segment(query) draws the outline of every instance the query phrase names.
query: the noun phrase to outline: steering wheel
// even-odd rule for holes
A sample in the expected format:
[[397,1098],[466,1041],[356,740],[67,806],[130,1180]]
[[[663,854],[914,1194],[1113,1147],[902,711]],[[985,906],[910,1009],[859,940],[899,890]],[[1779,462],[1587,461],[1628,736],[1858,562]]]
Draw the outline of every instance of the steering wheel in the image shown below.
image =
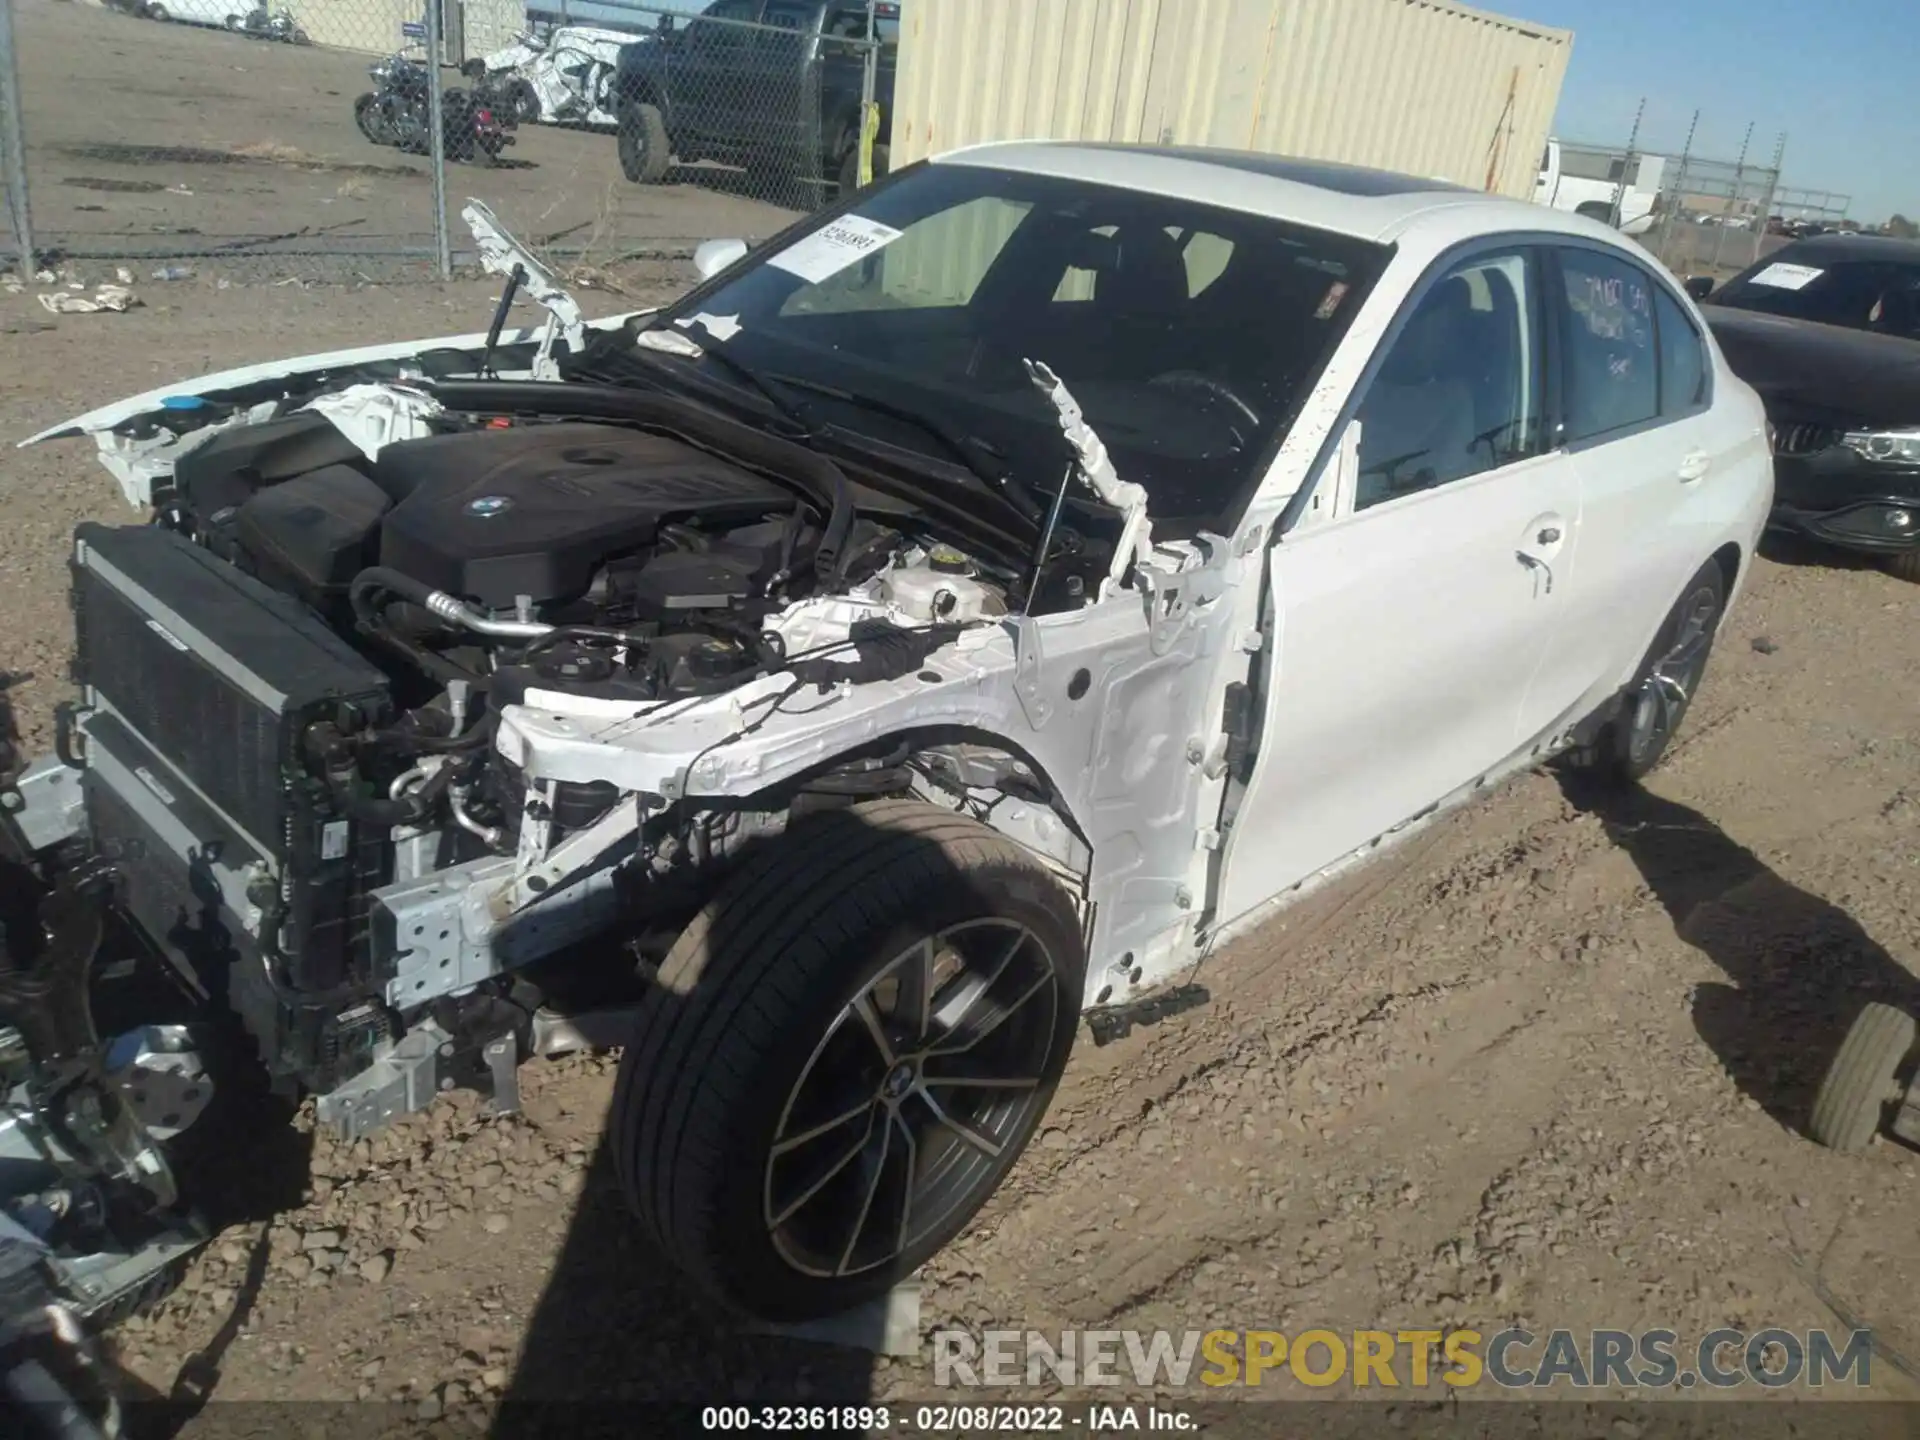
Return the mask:
[[1171,390],[1195,392],[1223,403],[1238,413],[1257,432],[1263,423],[1260,415],[1247,401],[1223,381],[1200,372],[1188,370],[1176,370],[1162,373],[1147,381],[1148,386]]

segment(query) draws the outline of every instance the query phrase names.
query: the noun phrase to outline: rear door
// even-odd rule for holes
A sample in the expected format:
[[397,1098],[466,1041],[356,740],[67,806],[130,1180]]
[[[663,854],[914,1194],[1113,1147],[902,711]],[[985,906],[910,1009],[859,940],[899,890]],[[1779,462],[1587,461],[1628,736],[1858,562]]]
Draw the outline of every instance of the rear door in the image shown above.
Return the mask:
[[[709,147],[724,152],[736,145],[742,116],[750,113],[750,48],[764,0],[717,0],[690,22],[669,63],[669,88],[673,104],[676,150],[689,159],[710,158],[704,151]],[[729,158],[725,153],[712,158]]]
[[748,124],[751,149],[803,177],[817,175],[821,120],[817,53],[822,7],[817,0],[766,0],[761,22],[766,28],[755,34],[753,46],[753,94]]
[[[822,24],[818,84],[823,126],[820,138],[823,157],[835,165],[858,138],[859,106],[864,90],[866,64],[876,44],[881,47],[877,64],[888,67],[897,49],[898,15],[888,13],[893,7],[876,12],[874,19],[875,36],[868,36],[868,10],[864,0],[836,0],[828,6]],[[875,98],[884,93],[884,82],[876,75]]]
[[1312,484],[1333,489],[1332,518],[1288,532],[1269,552],[1273,614],[1258,755],[1232,829],[1217,915],[1229,921],[1390,831],[1496,769],[1514,753],[1531,721],[1528,696],[1542,658],[1559,639],[1565,592],[1552,578],[1573,551],[1580,518],[1580,480],[1570,456],[1548,446],[1549,374],[1540,259],[1527,247],[1494,247],[1443,262],[1414,295],[1348,410],[1349,463],[1332,463]]
[[[1567,614],[1564,640],[1549,653],[1537,678],[1537,711],[1579,718],[1609,697],[1637,664],[1657,627],[1712,544],[1717,506],[1695,503],[1708,493],[1740,438],[1712,418],[1712,368],[1698,330],[1668,289],[1628,256],[1601,246],[1565,245],[1554,247],[1554,277],[1547,288],[1555,311],[1564,398],[1560,439],[1574,458],[1582,484],[1583,516],[1580,550],[1556,581],[1563,591]],[[1605,655],[1607,666],[1597,675],[1589,659]]]

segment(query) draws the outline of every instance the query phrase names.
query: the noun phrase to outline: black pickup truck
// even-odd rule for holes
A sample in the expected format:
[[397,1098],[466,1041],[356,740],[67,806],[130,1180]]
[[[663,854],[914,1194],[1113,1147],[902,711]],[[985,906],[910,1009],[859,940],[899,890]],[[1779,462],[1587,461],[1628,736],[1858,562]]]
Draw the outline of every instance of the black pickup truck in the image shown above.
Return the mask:
[[[710,160],[788,175],[829,177],[848,189],[857,183],[863,72],[868,50],[868,0],[716,0],[690,21],[620,50],[614,81],[619,123],[619,159],[626,178],[643,184],[663,181],[672,163]],[[879,50],[874,91],[881,118],[872,158],[874,176],[886,173],[900,9],[898,2],[871,7]]]

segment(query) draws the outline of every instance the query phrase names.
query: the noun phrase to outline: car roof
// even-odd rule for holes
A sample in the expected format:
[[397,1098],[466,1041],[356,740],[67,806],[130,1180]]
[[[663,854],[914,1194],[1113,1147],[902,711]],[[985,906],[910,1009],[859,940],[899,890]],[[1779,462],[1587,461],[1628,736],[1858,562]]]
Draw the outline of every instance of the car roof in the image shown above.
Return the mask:
[[1415,176],[1328,161],[1207,147],[1030,140],[986,143],[931,156],[934,164],[961,164],[1061,177],[1182,198],[1381,242],[1395,240],[1417,227],[1428,226],[1465,236],[1488,231],[1552,231],[1620,243],[1619,234],[1603,224],[1568,212],[1474,190],[1444,179]]
[[1772,252],[1765,258],[1769,260],[1818,261],[1829,264],[1845,262],[1876,261],[1920,265],[1920,241],[1885,236],[1840,233],[1809,237],[1795,241]]

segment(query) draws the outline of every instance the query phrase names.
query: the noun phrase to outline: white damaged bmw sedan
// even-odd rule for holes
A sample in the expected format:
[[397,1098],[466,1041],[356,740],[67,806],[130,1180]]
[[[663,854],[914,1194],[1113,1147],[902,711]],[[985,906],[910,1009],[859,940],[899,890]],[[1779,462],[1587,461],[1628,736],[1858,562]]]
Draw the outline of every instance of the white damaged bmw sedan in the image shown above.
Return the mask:
[[[19,966],[90,966],[108,903],[205,1004],[233,1010],[269,1072],[351,1135],[470,1083],[510,1104],[519,1060],[591,1042],[625,1045],[607,1139],[637,1218],[703,1292],[772,1320],[824,1315],[886,1290],[965,1227],[1035,1133],[1086,1014],[1096,1037],[1219,942],[1506,776],[1556,755],[1631,785],[1660,760],[1696,693],[1771,506],[1771,443],[1758,397],[1732,374],[1686,292],[1637,245],[1581,217],[1401,175],[1232,152],[1033,142],[976,147],[905,168],[762,243],[703,246],[700,284],[665,309],[586,321],[559,281],[476,204],[466,212],[487,266],[549,313],[536,327],[406,340],[223,373],[106,406],[35,439],[85,435],[149,524],[80,526],[73,550],[79,704],[0,810],[0,858],[53,939]],[[148,1230],[72,1243],[154,1260],[179,1252],[167,1144],[190,1117],[101,1100],[112,1134],[76,1140],[26,1087],[7,1102],[62,1174],[103,1167],[151,1202]],[[87,991],[48,981],[14,1021],[23,1037],[92,1034],[83,1017],[41,1014]]]

